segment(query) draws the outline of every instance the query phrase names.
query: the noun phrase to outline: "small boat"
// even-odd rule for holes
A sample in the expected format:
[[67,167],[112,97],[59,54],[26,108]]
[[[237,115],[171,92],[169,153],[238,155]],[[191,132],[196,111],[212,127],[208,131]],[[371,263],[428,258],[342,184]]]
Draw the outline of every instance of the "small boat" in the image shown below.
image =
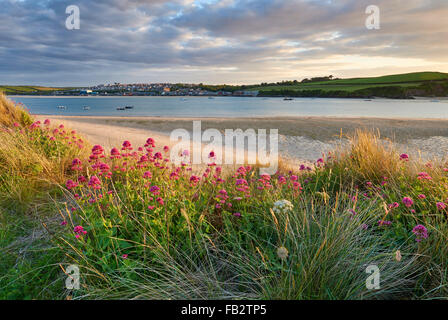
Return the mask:
[[129,106],[125,106],[125,109],[133,109],[134,107],[135,106],[127,105]]
[[291,101],[295,99],[287,97],[286,97],[282,100],[287,101]]
[[64,106],[61,105],[56,107],[59,109],[66,110],[67,108],[68,107]]
[[214,97],[210,96],[209,95],[208,99],[214,99]]
[[116,110],[126,110],[125,107],[117,107]]
[[83,106],[83,110],[90,110],[90,107],[88,106]]

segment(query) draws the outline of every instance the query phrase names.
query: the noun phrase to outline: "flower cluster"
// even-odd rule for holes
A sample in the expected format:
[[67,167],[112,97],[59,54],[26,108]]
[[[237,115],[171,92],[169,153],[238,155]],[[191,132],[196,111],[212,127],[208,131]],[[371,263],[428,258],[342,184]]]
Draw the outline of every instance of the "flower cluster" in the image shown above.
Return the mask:
[[275,202],[273,208],[272,208],[275,213],[279,214],[283,213],[283,214],[293,210],[293,208],[294,208],[292,204],[289,200],[285,200],[285,199],[283,200],[279,200]]

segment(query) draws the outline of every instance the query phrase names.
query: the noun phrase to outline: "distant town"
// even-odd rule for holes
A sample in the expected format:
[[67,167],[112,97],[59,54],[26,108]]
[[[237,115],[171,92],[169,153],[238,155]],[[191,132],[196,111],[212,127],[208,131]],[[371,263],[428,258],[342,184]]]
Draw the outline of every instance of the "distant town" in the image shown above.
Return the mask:
[[112,83],[114,84],[100,84],[95,86],[83,88],[63,89],[56,90],[50,93],[56,96],[140,96],[240,96],[253,97],[258,95],[259,91],[255,90],[236,90],[233,86],[229,91],[223,90],[216,90],[216,88],[209,90],[205,88],[206,86],[191,84],[149,83],[151,84],[140,83],[132,84]]

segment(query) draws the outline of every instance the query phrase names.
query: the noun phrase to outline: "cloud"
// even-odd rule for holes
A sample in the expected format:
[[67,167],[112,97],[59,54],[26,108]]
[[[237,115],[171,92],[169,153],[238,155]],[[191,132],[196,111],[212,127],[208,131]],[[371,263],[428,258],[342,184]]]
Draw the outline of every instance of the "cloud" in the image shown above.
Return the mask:
[[[124,82],[155,82],[162,81],[179,82],[248,83],[294,79],[318,75],[354,76],[436,69],[448,72],[447,50],[448,22],[448,3],[444,0],[376,0],[381,12],[381,30],[369,30],[365,29],[365,8],[372,2],[361,0],[109,0],[0,0],[0,81],[5,84],[82,85],[117,81]],[[81,13],[81,30],[70,30],[65,29],[66,7],[73,4],[78,5]]]

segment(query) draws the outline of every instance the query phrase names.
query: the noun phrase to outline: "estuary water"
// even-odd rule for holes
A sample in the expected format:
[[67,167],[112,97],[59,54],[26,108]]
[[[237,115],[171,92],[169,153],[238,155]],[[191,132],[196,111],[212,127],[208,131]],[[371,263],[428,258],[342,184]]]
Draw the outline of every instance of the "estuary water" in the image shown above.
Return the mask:
[[[370,100],[358,99],[304,98],[295,98],[291,101],[286,101],[281,98],[239,97],[216,97],[212,98],[204,97],[119,97],[49,97],[9,96],[14,101],[23,103],[32,114],[49,115],[94,116],[125,116],[182,117],[190,118],[198,117],[279,117],[316,116],[349,117],[413,118],[431,118],[448,119],[448,100],[406,100],[374,99]],[[133,107],[123,110],[116,110],[127,106]],[[66,108],[57,108],[62,105]]]

